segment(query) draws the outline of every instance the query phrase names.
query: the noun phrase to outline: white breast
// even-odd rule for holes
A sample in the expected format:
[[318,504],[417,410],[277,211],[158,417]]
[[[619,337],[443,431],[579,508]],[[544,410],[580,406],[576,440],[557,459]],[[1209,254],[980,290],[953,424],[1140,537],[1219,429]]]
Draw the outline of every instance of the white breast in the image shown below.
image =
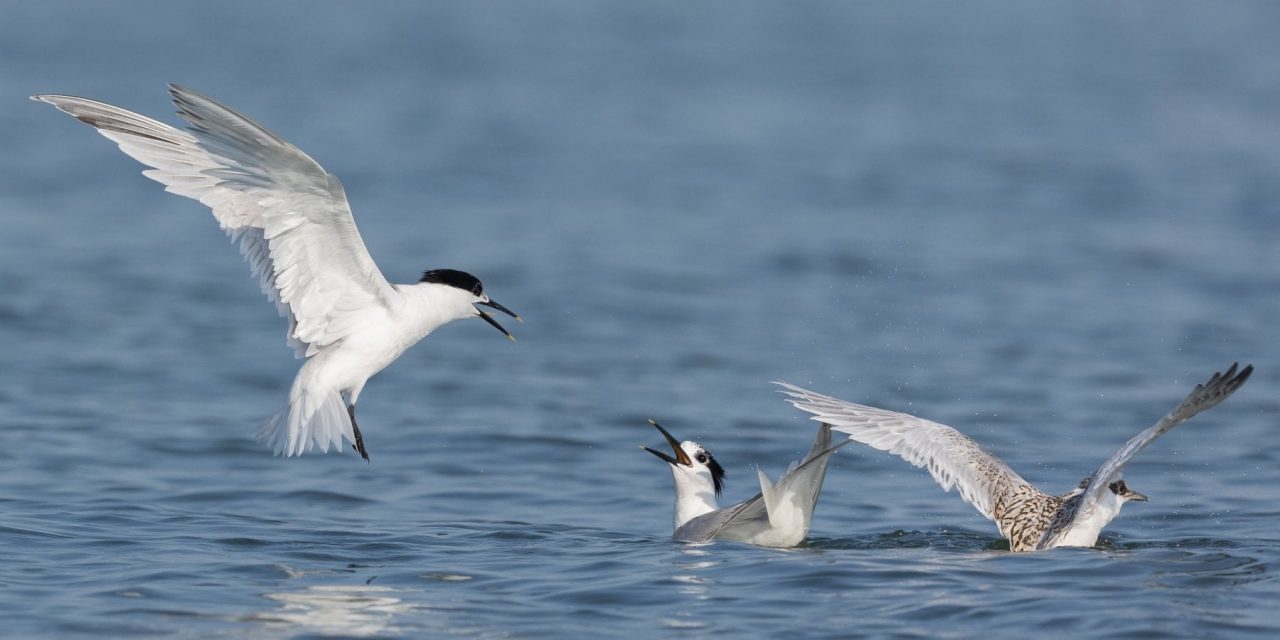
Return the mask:
[[1096,506],[1087,513],[1082,513],[1071,526],[1055,543],[1053,547],[1091,547],[1095,545],[1102,529],[1108,525],[1118,514],[1123,502],[1116,494],[1108,490]]

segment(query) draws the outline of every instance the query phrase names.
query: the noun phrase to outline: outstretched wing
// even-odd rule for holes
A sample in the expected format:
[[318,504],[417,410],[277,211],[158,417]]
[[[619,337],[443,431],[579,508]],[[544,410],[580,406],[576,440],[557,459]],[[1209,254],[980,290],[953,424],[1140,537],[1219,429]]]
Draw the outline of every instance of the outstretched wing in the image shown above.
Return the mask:
[[793,462],[786,473],[776,483],[770,484],[763,472],[759,473],[762,491],[746,501],[692,519],[674,533],[673,538],[688,542],[705,542],[714,539],[743,541],[770,546],[794,546],[802,541],[809,528],[813,512],[823,484],[830,456],[851,441],[847,440],[831,447],[831,428],[824,424],[820,428],[810,451],[803,459]]
[[1076,517],[1087,517],[1112,483],[1118,480],[1126,464],[1139,452],[1168,431],[1203,411],[1217,405],[1231,395],[1245,383],[1253,372],[1253,366],[1249,365],[1237,373],[1238,363],[1233,363],[1225,373],[1215,373],[1206,383],[1198,384],[1179,405],[1152,426],[1133,437],[1105,462],[1091,477],[1083,492],[1081,504]]
[[848,435],[851,439],[899,456],[917,467],[927,467],[933,478],[947,491],[955,487],[963,499],[988,518],[999,522],[999,514],[994,512],[1001,497],[1039,492],[1005,464],[970,438],[950,427],[910,415],[848,402],[814,392],[783,382],[775,382],[784,389],[790,403],[801,410],[814,414],[813,419],[831,425],[834,430]]
[[166,186],[167,191],[197,200],[209,207],[222,228],[239,247],[265,293],[290,320],[288,342],[299,356],[310,356],[339,341],[374,314],[384,313],[395,292],[374,263],[358,232],[340,182],[300,150],[238,112],[196,92],[174,85],[168,86],[179,113],[190,125],[189,133],[124,109],[83,98],[57,95],[37,95],[32,98],[50,104],[97,129],[104,136],[117,143],[123,152],[152,168],[142,173]]

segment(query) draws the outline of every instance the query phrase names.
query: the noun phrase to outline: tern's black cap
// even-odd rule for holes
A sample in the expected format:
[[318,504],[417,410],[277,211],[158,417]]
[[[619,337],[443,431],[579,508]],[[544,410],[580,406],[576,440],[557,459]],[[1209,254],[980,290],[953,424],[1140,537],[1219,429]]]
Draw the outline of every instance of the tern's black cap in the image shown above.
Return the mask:
[[483,294],[483,286],[479,279],[472,275],[462,271],[450,269],[436,269],[424,272],[420,282],[444,284],[450,286],[469,291],[478,297]]

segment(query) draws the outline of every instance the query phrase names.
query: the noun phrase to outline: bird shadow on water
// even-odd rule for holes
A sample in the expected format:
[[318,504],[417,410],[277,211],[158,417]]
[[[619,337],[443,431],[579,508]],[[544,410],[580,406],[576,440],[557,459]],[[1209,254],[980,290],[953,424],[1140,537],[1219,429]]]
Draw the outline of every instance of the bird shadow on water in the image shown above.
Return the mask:
[[[1261,557],[1264,550],[1255,545],[1246,545],[1234,540],[1198,537],[1132,542],[1101,541],[1099,546],[1110,552],[1133,556],[1150,567],[1153,586],[1174,589],[1199,589],[1238,586],[1252,583],[1273,581],[1277,578],[1269,570],[1269,563]],[[1257,541],[1273,548],[1275,541]]]
[[[925,548],[961,551],[1001,551],[1008,552],[1010,548],[1007,540],[979,533],[964,531],[944,531],[896,530],[891,532],[844,537],[812,537],[805,541],[799,548],[839,550],[864,550]],[[1086,549],[1120,555],[1159,550],[1192,554],[1215,552],[1230,555],[1228,550],[1244,548],[1238,541],[1201,537],[1158,540],[1129,541],[1119,537],[1099,537],[1095,545]]]
[[[1108,560],[1124,562],[1146,576],[1152,587],[1177,590],[1231,587],[1276,580],[1260,549],[1231,540],[1199,537],[1158,540],[1128,541],[1118,537],[1102,537],[1094,547],[1056,549],[1019,554],[1010,554],[1007,540],[970,532],[908,531],[898,530],[893,532],[852,537],[810,539],[801,547],[821,551],[885,551],[919,549],[958,553],[995,552],[997,556],[1027,556],[1050,560],[1056,554],[1064,559],[1063,571],[1081,569],[1092,572],[1097,569],[1097,564],[1080,565],[1078,560],[1093,557],[1109,564]],[[1274,541],[1259,541],[1274,547]]]
[[986,535],[960,531],[913,531],[897,530],[892,532],[851,537],[829,538],[815,537],[806,541],[802,547],[823,550],[885,550],[925,548],[948,551],[1009,551],[1007,540]]

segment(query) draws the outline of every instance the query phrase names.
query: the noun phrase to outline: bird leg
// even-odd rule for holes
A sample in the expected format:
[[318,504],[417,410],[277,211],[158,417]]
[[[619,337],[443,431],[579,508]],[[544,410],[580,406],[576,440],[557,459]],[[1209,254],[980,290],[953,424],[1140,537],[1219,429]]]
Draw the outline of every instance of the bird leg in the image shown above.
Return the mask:
[[369,457],[363,443],[362,436],[355,417],[355,405],[351,404],[347,407],[353,430],[354,438],[353,448],[358,451],[364,460],[368,463]]

